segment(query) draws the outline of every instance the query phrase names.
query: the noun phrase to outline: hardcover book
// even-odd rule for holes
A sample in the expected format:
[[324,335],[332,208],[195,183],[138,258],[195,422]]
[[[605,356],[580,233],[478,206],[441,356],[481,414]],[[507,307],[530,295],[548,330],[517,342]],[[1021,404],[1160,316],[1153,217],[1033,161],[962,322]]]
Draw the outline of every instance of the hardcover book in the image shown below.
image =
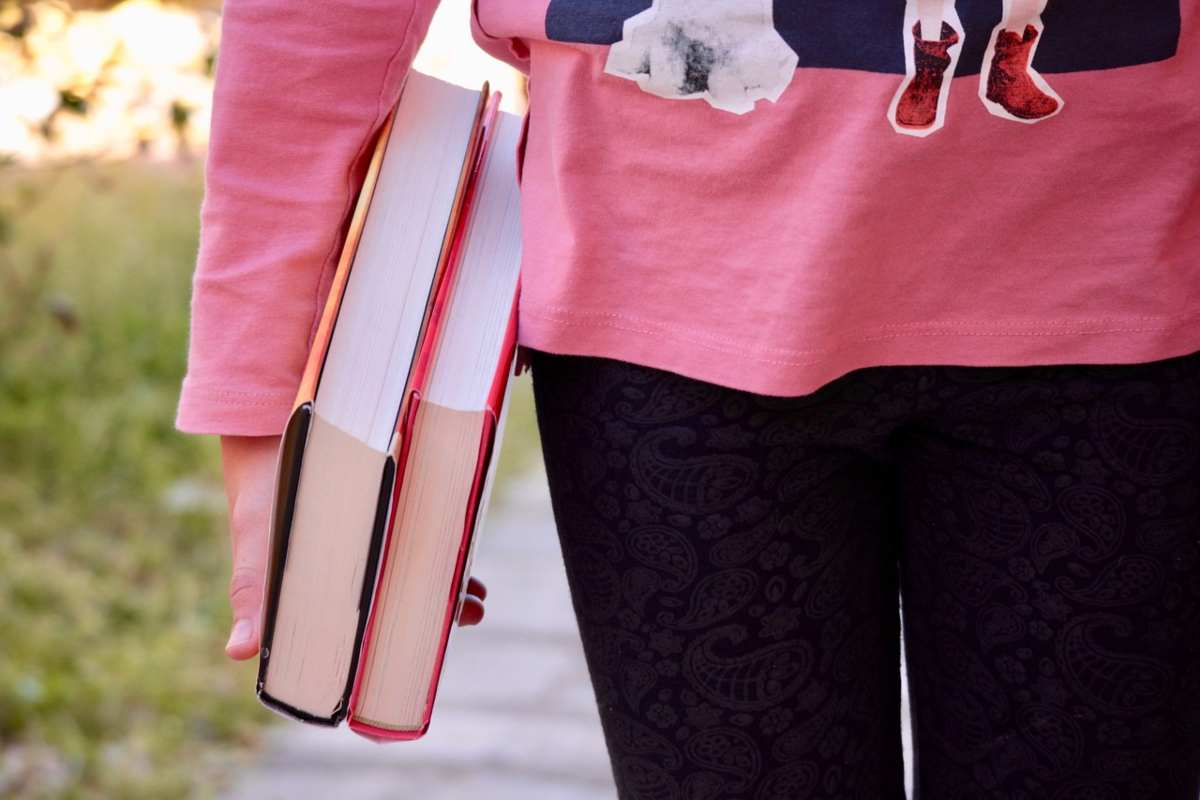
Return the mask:
[[308,722],[335,726],[348,717],[351,727],[385,738],[417,738],[426,731],[451,629],[462,602],[475,535],[486,512],[516,359],[516,326],[521,240],[517,156],[524,136],[520,118],[499,110],[499,94],[464,90],[413,71],[377,142],[280,450],[257,686],[259,699],[277,711]]

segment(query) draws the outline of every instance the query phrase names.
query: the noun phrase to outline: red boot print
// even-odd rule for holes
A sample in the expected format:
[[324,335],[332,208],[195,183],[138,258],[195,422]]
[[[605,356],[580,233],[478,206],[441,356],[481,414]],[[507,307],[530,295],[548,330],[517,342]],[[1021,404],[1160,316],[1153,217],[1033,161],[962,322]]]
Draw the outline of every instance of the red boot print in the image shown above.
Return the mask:
[[907,0],[907,5],[904,42],[906,59],[907,76],[894,97],[888,112],[888,118],[897,133],[918,137],[928,136],[943,127],[951,88],[961,50],[962,26],[957,14],[954,0]]
[[995,48],[995,53],[987,79],[986,99],[1001,106],[1010,114],[1022,120],[1038,120],[1051,116],[1059,110],[1060,104],[1055,98],[1040,89],[1031,75],[1031,52],[1040,34],[1032,25],[1027,25],[1023,37],[1009,31],[1000,31]]
[[980,87],[981,98],[989,111],[998,117],[1025,123],[1036,123],[1053,117],[1062,110],[1064,102],[1033,67],[1034,56],[1043,36],[1042,15],[1048,0],[1005,0],[1004,19],[993,34],[993,39],[984,63]]
[[943,22],[940,40],[923,40],[919,21],[914,28],[914,50],[915,74],[908,82],[901,95],[896,112],[896,123],[900,126],[912,129],[927,129],[933,127],[937,121],[940,101],[946,75],[953,61],[949,50],[960,42],[960,35],[947,23]]

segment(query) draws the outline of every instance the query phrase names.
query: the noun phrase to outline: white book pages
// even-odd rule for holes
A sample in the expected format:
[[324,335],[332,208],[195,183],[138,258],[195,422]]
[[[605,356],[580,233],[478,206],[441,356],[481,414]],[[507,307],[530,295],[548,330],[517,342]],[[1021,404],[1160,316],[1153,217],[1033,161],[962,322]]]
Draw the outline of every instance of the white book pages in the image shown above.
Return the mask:
[[475,118],[479,94],[412,71],[404,89],[338,317],[316,395],[315,411],[329,422],[382,453],[389,446],[408,377]]
[[503,111],[499,116],[495,136],[486,163],[466,233],[464,250],[457,268],[423,399],[457,410],[479,410],[484,408],[501,355],[503,335],[508,322],[517,282],[522,252],[519,186],[517,182],[515,152],[523,123],[520,117]]

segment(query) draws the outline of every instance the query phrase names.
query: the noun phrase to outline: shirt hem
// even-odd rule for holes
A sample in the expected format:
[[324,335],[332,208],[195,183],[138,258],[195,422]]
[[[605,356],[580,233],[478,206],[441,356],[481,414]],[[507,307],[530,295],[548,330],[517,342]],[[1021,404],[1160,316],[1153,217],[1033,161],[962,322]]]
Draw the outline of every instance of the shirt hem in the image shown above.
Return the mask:
[[985,323],[918,323],[889,325],[836,337],[837,346],[802,351],[756,345],[627,315],[525,306],[519,310],[518,344],[533,349],[562,354],[605,357],[665,370],[710,383],[762,395],[795,396],[809,394],[829,382],[856,369],[880,366],[945,365],[970,366],[1037,366],[1061,364],[1115,364],[1140,363],[1187,355],[1200,349],[1200,312],[1167,317],[1048,322],[1025,326]]
[[295,402],[295,392],[233,390],[199,386],[185,379],[180,397],[175,420],[175,429],[188,434],[233,436],[277,436],[283,433]]

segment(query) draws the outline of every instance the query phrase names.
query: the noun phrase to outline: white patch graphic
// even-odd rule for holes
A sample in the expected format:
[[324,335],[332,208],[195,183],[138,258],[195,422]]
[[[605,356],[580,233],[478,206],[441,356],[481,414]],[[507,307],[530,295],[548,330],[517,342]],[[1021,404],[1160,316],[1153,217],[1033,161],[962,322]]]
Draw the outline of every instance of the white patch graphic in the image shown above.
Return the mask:
[[715,108],[739,114],[750,112],[761,98],[775,103],[794,78],[799,58],[774,28],[772,0],[654,0],[652,7],[624,21],[622,41],[612,45],[604,72],[634,81],[647,93],[670,99],[704,99]]

